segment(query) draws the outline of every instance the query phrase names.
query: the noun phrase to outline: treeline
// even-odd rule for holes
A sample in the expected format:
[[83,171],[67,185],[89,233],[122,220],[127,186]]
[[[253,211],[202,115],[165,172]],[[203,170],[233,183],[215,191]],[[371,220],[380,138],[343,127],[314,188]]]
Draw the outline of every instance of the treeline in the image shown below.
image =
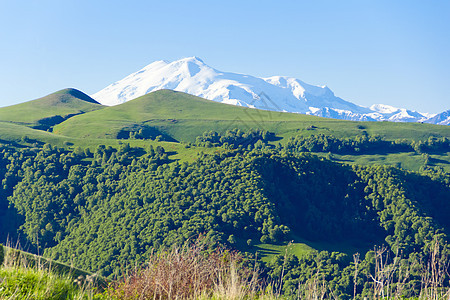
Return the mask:
[[202,136],[197,137],[194,145],[205,147],[223,147],[227,149],[245,149],[249,150],[267,148],[275,148],[292,153],[311,152],[321,152],[341,154],[360,154],[383,153],[408,152],[426,153],[430,154],[434,152],[446,152],[450,151],[450,139],[446,137],[430,137],[426,140],[422,141],[410,141],[403,139],[399,139],[391,141],[385,140],[379,136],[360,135],[353,138],[337,138],[330,135],[320,134],[308,136],[298,136],[289,138],[285,145],[270,143],[276,141],[277,137],[274,133],[258,129],[252,129],[245,131],[238,129],[228,130],[223,134],[213,131],[204,132]]
[[[316,241],[339,242],[357,241],[362,245],[383,245],[392,256],[400,253],[405,264],[427,263],[432,243],[437,240],[444,254],[449,254],[447,247],[450,227],[450,175],[438,169],[427,169],[420,173],[412,173],[386,166],[345,166],[312,156],[276,147],[248,147],[270,139],[262,131],[253,135],[236,131],[217,143],[232,145],[229,150],[201,156],[193,163],[169,163],[163,147],[134,148],[125,143],[117,149],[101,146],[93,150],[79,148],[69,151],[46,145],[39,149],[2,147],[0,151],[1,201],[1,237],[22,237],[22,244],[29,244],[48,257],[107,276],[118,276],[129,266],[145,262],[156,249],[181,244],[203,234],[210,245],[224,244],[244,250],[257,243],[278,243],[298,236]],[[266,276],[281,279],[285,295],[297,293],[301,282],[321,273],[333,286],[333,291],[344,298],[352,294],[355,285],[352,279],[352,258],[344,254],[323,252],[312,256],[279,258],[267,265]],[[373,263],[371,254],[361,254],[359,265],[371,270]],[[356,289],[361,296],[370,293],[370,288],[357,280]],[[215,133],[207,134],[206,142],[218,141]],[[20,222],[14,231],[7,225],[15,222]],[[244,147],[236,141],[253,141]],[[394,260],[387,260],[387,264],[395,264]],[[414,293],[415,284],[408,291]]]
[[214,131],[210,131],[204,132],[202,136],[197,137],[194,144],[197,146],[208,147],[223,147],[232,149],[233,148],[245,148],[250,150],[254,148],[260,149],[267,146],[268,142],[275,140],[275,134],[267,131],[258,129],[252,129],[245,131],[238,129],[231,129],[233,130],[228,130],[223,134],[218,133]]
[[394,152],[413,152],[422,153],[445,152],[450,151],[450,139],[445,137],[439,138],[431,137],[424,141],[416,141],[398,140],[388,141],[383,139],[379,136],[375,136],[361,135],[354,138],[337,138],[332,136],[321,134],[306,137],[300,136],[290,138],[286,144],[285,149],[291,152],[329,152],[339,154],[360,154]]

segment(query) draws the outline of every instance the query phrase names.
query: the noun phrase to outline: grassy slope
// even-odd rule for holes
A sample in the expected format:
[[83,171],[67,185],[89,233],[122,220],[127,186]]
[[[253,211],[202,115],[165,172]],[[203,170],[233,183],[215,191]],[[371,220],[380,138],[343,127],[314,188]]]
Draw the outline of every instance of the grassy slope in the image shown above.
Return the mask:
[[[92,150],[96,148],[99,145],[111,146],[117,148],[123,143],[127,143],[133,147],[138,147],[146,149],[151,145],[155,148],[159,145],[165,148],[171,160],[192,162],[200,152],[209,153],[222,150],[215,148],[192,147],[186,148],[183,144],[171,142],[160,142],[145,140],[125,140],[109,139],[105,138],[101,139],[94,139],[76,138],[53,134],[54,133],[34,129],[21,125],[0,122],[0,143],[10,143],[14,145],[33,146],[36,140],[39,143],[49,143],[58,147],[72,150],[76,147],[80,147],[84,149],[88,148]],[[24,135],[31,139],[30,142],[24,142],[20,140]]]
[[[258,128],[272,131],[282,138],[279,142],[283,143],[291,136],[323,133],[340,137],[349,137],[360,135],[365,131],[371,135],[380,135],[387,139],[424,140],[431,136],[440,137],[450,137],[450,126],[443,126],[413,123],[371,122],[356,122],[323,118],[305,115],[257,110],[218,103],[179,92],[167,90],[158,91],[114,107],[106,107],[91,103],[88,96],[76,90],[67,89],[33,101],[0,109],[0,140],[18,142],[25,135],[32,139],[66,148],[73,148],[77,146],[94,149],[99,144],[118,146],[120,141],[116,139],[118,133],[124,128],[140,125],[150,126],[178,141],[191,142],[205,131],[213,130],[220,132],[235,128],[243,129]],[[417,171],[423,164],[423,158],[415,153],[383,154],[374,155],[344,156],[333,155],[336,161],[363,164],[390,164]],[[211,152],[215,150],[202,148],[185,148],[182,144],[137,140],[126,140],[131,146],[144,148],[150,145],[163,145],[172,155],[172,159],[184,161],[192,161],[200,151]],[[92,110],[83,114],[74,116],[55,126],[52,133],[32,129],[19,124],[35,124],[40,119],[58,114],[76,113]],[[450,163],[447,153],[436,154],[432,163],[450,170]]]
[[[410,123],[376,122],[357,122],[323,118],[305,115],[258,110],[222,104],[186,94],[167,90],[161,90],[120,105],[74,117],[56,126],[53,132],[63,135],[83,139],[84,143],[92,139],[114,139],[123,128],[131,127],[136,124],[150,126],[179,141],[188,142],[194,141],[196,137],[209,130],[224,132],[229,129],[238,128],[245,130],[252,128],[259,128],[274,132],[282,139],[278,142],[285,143],[290,136],[318,134],[322,133],[339,137],[350,137],[360,135],[365,131],[371,135],[380,135],[387,139],[424,140],[431,136],[442,137],[450,137],[450,127],[426,124]],[[376,163],[397,165],[412,170],[418,170],[423,164],[423,157],[414,153],[407,153],[393,154],[389,153],[365,156],[336,156],[336,160],[349,163],[372,164]],[[198,151],[178,146],[176,159],[187,160],[192,160]],[[445,155],[436,155],[435,164],[450,170],[450,165]]]
[[44,97],[31,101],[7,107],[0,108],[0,122],[9,122],[31,126],[37,125],[40,120],[58,115],[64,117],[74,114],[78,114],[88,112],[95,110],[101,109],[103,106],[85,94],[75,89],[65,89]]
[[[425,139],[431,136],[450,136],[450,127],[425,124],[409,123],[374,122],[356,122],[316,117],[307,115],[267,111],[245,108],[222,104],[179,92],[167,90],[161,90],[117,106],[107,108],[71,118],[55,127],[54,132],[58,134],[74,137],[91,138],[115,138],[121,129],[136,124],[143,124],[154,127],[177,140],[189,142],[206,131],[212,130],[222,132],[228,129],[239,128],[243,129],[258,128],[273,132],[282,137],[323,133],[341,137],[348,137],[360,135],[364,129],[369,135],[380,135],[388,139],[404,138],[409,139]],[[311,126],[315,126],[314,130],[307,130]]]
[[320,251],[339,252],[346,253],[350,257],[355,253],[365,253],[373,247],[373,245],[363,245],[358,241],[332,242],[334,243],[309,241],[298,236],[293,236],[293,240],[289,242],[285,242],[278,244],[272,244],[258,243],[252,246],[248,246],[242,243],[238,244],[239,249],[253,253],[257,253],[257,256],[261,258],[263,261],[268,262],[272,260],[277,255],[293,254],[299,257],[306,255],[314,251]]
[[7,142],[16,142],[20,141],[23,136],[26,136],[32,139],[39,141],[46,142],[54,144],[58,144],[58,141],[62,138],[49,132],[33,129],[24,125],[22,125],[0,121],[0,141]]
[[[97,276],[85,271],[30,253],[5,246],[4,245],[5,259],[4,264],[0,265],[0,299],[91,299],[95,291],[100,287],[106,287],[107,283],[105,279]],[[79,282],[80,286],[74,284],[75,280]],[[87,281],[88,278],[93,278],[93,280]]]
[[38,266],[42,268],[48,269],[59,274],[70,274],[71,277],[76,278],[81,275],[86,276],[93,275],[86,271],[65,264],[50,260],[41,256],[36,255],[31,253],[20,250],[15,249],[7,246],[3,246],[5,253],[5,265],[15,265],[20,264],[25,266],[34,267]]
[[[182,93],[166,90],[158,91],[114,107],[106,107],[81,99],[87,95],[72,89],[66,89],[36,100],[0,109],[0,140],[19,141],[22,136],[26,135],[30,138],[60,146],[66,144],[84,147],[94,147],[99,144],[117,145],[116,135],[124,128],[139,124],[153,127],[179,141],[191,142],[205,131],[213,130],[223,132],[229,129],[238,128],[245,130],[252,128],[258,128],[271,131],[283,138],[280,142],[284,143],[288,137],[299,135],[308,135],[322,133],[342,137],[350,137],[362,134],[364,130],[371,135],[380,135],[388,139],[404,138],[410,140],[422,140],[431,136],[442,137],[450,137],[450,126],[410,123],[370,122],[356,122],[323,118],[305,115],[257,110],[218,103]],[[87,113],[74,116],[55,126],[52,133],[25,128],[19,124],[32,125],[42,118],[58,115],[74,114],[83,111]],[[138,145],[144,141],[130,141],[126,141]],[[183,152],[182,147],[171,146]]]
[[[361,165],[390,165],[408,170],[417,171],[425,164],[425,159],[423,155],[415,152],[402,152],[400,153],[379,153],[373,154],[351,155],[342,155],[334,154],[330,156],[324,153],[318,153],[319,156],[327,157],[329,159],[341,163]],[[446,172],[450,172],[450,152],[444,152],[442,153],[435,153],[430,155],[428,166],[435,167],[442,167]]]

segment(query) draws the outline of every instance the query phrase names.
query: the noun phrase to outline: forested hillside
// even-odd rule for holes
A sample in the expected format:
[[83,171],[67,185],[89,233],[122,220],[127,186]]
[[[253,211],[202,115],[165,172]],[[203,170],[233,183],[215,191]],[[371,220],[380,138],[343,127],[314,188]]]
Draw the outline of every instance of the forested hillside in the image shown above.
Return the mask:
[[[386,142],[376,138],[340,139],[321,136],[291,139],[286,145],[271,146],[274,135],[264,131],[231,131],[225,136],[207,132],[195,142],[206,147],[221,146],[214,154],[200,154],[193,163],[171,161],[163,146],[131,147],[126,143],[118,148],[99,146],[94,149],[77,149],[69,151],[46,144],[40,148],[2,146],[0,154],[1,198],[1,238],[17,240],[30,249],[62,262],[110,277],[118,276],[129,266],[145,262],[155,250],[204,235],[211,248],[220,244],[254,254],[256,244],[278,244],[297,239],[331,243],[351,243],[362,251],[359,265],[365,267],[354,280],[355,265],[351,254],[313,250],[300,256],[274,257],[265,267],[265,277],[276,279],[281,277],[285,295],[295,293],[300,283],[317,274],[323,275],[339,296],[352,295],[355,287],[360,295],[370,295],[371,287],[364,283],[374,266],[376,253],[368,250],[384,246],[391,255],[386,264],[394,264],[393,256],[401,256],[403,263],[412,266],[428,262],[431,244],[438,242],[444,258],[448,256],[447,246],[450,229],[450,176],[441,169],[424,166],[421,172],[411,172],[390,166],[351,166],[315,156],[307,152],[374,151],[399,147],[425,152],[436,148],[448,152],[448,140],[425,142],[419,144]],[[411,267],[411,283],[406,292],[411,293],[420,287],[420,272]]]

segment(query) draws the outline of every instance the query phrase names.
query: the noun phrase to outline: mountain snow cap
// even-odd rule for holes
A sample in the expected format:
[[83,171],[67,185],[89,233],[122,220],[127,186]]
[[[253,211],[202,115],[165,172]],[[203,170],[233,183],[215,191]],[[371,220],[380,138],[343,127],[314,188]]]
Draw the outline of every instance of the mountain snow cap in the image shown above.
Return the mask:
[[[357,105],[338,97],[325,85],[319,86],[308,84],[296,78],[285,76],[276,76],[261,78],[249,75],[220,71],[208,66],[200,57],[192,56],[170,62],[162,60],[153,62],[140,70],[110,85],[91,96],[103,105],[116,105],[139,97],[157,90],[168,89],[183,92],[218,102],[252,108],[284,112],[301,113],[348,120],[357,120],[379,121],[384,120],[395,121],[422,122],[430,119],[432,123],[436,118],[431,120],[430,115],[382,104],[374,104],[370,108]],[[445,119],[440,121],[446,123]]]

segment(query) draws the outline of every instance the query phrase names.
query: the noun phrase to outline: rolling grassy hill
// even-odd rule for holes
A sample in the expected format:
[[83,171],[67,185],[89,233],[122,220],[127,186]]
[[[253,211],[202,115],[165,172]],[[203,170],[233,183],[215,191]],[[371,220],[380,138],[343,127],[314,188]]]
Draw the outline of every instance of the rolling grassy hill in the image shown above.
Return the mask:
[[[424,140],[430,137],[450,137],[450,127],[426,124],[382,122],[358,122],[324,118],[299,114],[274,112],[240,107],[218,103],[183,93],[167,90],[157,91],[120,105],[109,107],[102,106],[85,94],[75,89],[65,89],[39,99],[8,107],[0,108],[0,139],[8,141],[16,140],[25,135],[39,141],[61,144],[61,140],[67,140],[71,143],[84,145],[91,144],[85,140],[92,139],[95,145],[98,139],[127,139],[123,133],[137,131],[141,129],[149,131],[151,137],[161,135],[168,141],[191,142],[206,131],[212,130],[223,133],[227,130],[238,128],[244,130],[257,128],[273,132],[281,138],[280,142],[284,143],[287,138],[298,135],[307,136],[321,133],[338,137],[352,137],[363,134],[378,135],[388,140],[398,139],[417,140]],[[20,125],[38,129],[42,127],[52,128],[53,134],[43,134],[42,130],[23,129]]]
[[[47,143],[68,149],[77,147],[94,149],[99,144],[116,147],[125,140],[133,147],[144,147],[161,145],[169,151],[172,160],[193,161],[200,151],[210,153],[216,149],[197,147],[186,147],[178,142],[190,143],[207,131],[216,131],[222,134],[228,130],[238,128],[242,130],[257,129],[267,130],[276,134],[278,143],[285,144],[290,137],[315,135],[319,134],[332,135],[339,138],[350,138],[362,135],[378,135],[387,140],[401,139],[423,141],[431,137],[450,137],[450,126],[413,123],[374,122],[359,122],[331,119],[299,114],[274,112],[240,107],[218,103],[183,93],[167,90],[157,91],[117,106],[107,107],[99,105],[93,99],[79,91],[72,89],[66,89],[39,99],[8,107],[0,108],[0,142],[20,144],[27,146]],[[389,164],[412,170],[418,170],[423,164],[424,158],[418,153],[374,153],[370,155],[334,155],[333,160],[346,163],[369,164]],[[432,159],[433,165],[450,169],[449,153],[434,153]],[[130,135],[142,133],[140,138],[130,140]],[[28,142],[22,140],[24,136],[28,138]],[[38,129],[52,130],[51,132]]]
[[273,132],[279,136],[284,138],[297,135],[308,135],[322,133],[339,137],[349,137],[360,135],[365,131],[370,135],[380,135],[387,139],[396,139],[403,138],[411,140],[426,139],[431,136],[441,137],[450,136],[450,127],[425,124],[409,123],[374,122],[357,122],[323,118],[307,115],[258,110],[240,107],[218,103],[183,93],[167,90],[161,90],[141,97],[123,104],[73,117],[55,126],[54,132],[61,135],[86,138],[117,138],[125,130],[136,130],[148,128],[179,141],[191,142],[205,131],[213,130],[220,132],[235,128],[244,129],[257,128]]
[[72,116],[96,110],[101,109],[103,106],[79,90],[69,88],[62,90],[41,98],[12,106],[6,107],[0,109],[0,122],[7,122],[39,128],[48,128]]

